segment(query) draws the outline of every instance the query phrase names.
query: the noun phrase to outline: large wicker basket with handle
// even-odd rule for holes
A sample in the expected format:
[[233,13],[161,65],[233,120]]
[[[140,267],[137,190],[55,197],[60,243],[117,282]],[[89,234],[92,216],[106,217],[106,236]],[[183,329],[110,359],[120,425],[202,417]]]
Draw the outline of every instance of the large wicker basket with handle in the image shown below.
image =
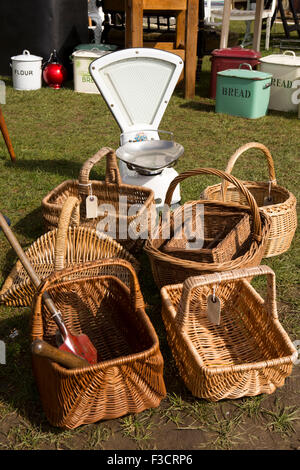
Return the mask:
[[[103,222],[103,229],[126,248],[131,251],[139,251],[144,244],[151,218],[155,212],[154,194],[151,189],[138,186],[123,184],[120,175],[114,150],[105,146],[84,163],[80,171],[78,180],[66,180],[49,193],[42,201],[43,218],[46,230],[51,230],[57,227],[63,203],[71,195],[80,198],[80,225],[96,228],[99,223]],[[105,181],[89,180],[90,173],[94,166],[106,157],[106,172]],[[96,217],[87,218],[86,205],[87,199],[91,197],[97,198],[99,209]],[[146,235],[142,230],[146,228]],[[131,235],[131,228],[134,235]]]
[[[254,198],[243,184],[233,176],[217,169],[209,168],[201,168],[193,170],[187,171],[179,175],[171,182],[166,195],[165,204],[170,207],[170,203],[172,196],[174,190],[179,183],[189,177],[200,175],[215,175],[231,183],[243,194],[247,201],[247,206],[241,206],[240,204],[209,200],[198,200],[186,203],[182,206],[178,207],[171,215],[171,224],[168,220],[160,219],[156,229],[146,242],[144,249],[148,255],[151,265],[153,276],[156,283],[159,288],[165,285],[183,282],[188,277],[211,272],[221,272],[244,267],[256,266],[260,264],[264,251],[267,238],[270,228],[270,220],[269,216],[259,210]],[[203,205],[205,210],[216,210],[225,214],[229,210],[238,214],[249,213],[251,230],[248,237],[243,243],[240,251],[237,251],[235,256],[228,260],[220,262],[210,261],[199,261],[191,260],[189,256],[184,257],[184,251],[180,258],[175,255],[164,252],[164,246],[167,241],[168,225],[171,225],[173,220],[181,213],[183,221],[187,204],[192,207],[198,205]],[[204,224],[209,223],[210,219],[204,220]]]
[[[65,267],[72,266],[89,261],[94,261],[109,258],[122,258],[132,263],[135,269],[139,270],[139,264],[135,258],[125,248],[110,237],[91,228],[79,226],[79,200],[75,197],[70,196],[64,202],[59,221],[58,228],[48,232],[40,237],[26,250],[26,254],[31,264],[39,278],[43,280],[54,271],[59,271]],[[30,306],[36,289],[20,261],[17,262],[4,283],[0,292],[0,303],[12,306]]]
[[[240,147],[230,158],[227,165],[226,172],[231,173],[236,162],[240,156],[250,149],[254,149],[261,150],[267,160],[269,175],[269,182],[242,181],[254,197],[260,209],[271,217],[271,227],[264,254],[264,258],[271,257],[283,253],[289,249],[295,233],[297,225],[296,200],[295,196],[289,191],[283,187],[277,185],[273,160],[270,152],[268,148],[262,144],[254,142],[250,142]],[[245,199],[235,186],[231,185],[224,181],[220,184],[209,186],[204,190],[203,195],[204,199],[223,200],[227,202],[236,202],[242,204],[246,203]]]
[[[162,303],[162,316],[166,329],[168,341],[181,376],[192,395],[212,401],[258,395],[262,393],[270,394],[278,387],[283,385],[287,376],[291,374],[294,361],[297,357],[297,351],[278,319],[276,304],[275,273],[266,265],[229,272],[217,273],[188,278],[183,284],[166,286],[161,289]],[[268,283],[266,301],[262,298],[250,284],[248,279],[258,275],[266,275]],[[211,321],[207,315],[209,298],[213,291],[221,306],[219,325]]]
[[157,407],[166,394],[163,376],[163,358],[160,351],[158,337],[145,311],[143,299],[137,277],[132,265],[124,260],[113,259],[94,262],[57,272],[48,277],[38,292],[33,311],[31,335],[32,340],[42,339],[55,346],[56,324],[41,297],[46,290],[61,313],[67,327],[75,335],[83,333],[87,335],[97,350],[98,360],[97,364],[78,369],[67,369],[56,363],[38,356],[33,356],[33,368],[43,407],[48,420],[54,426],[65,428],[75,428],[83,424],[93,423],[99,420],[117,418],[129,413],[138,413],[148,408]]

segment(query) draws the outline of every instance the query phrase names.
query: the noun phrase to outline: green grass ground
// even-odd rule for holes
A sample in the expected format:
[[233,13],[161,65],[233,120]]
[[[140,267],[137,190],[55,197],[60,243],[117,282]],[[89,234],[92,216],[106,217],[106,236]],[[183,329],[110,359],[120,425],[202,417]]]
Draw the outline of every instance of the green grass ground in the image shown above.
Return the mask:
[[[145,268],[139,277],[147,305],[147,312],[157,331],[165,361],[165,377],[168,395],[159,408],[139,414],[81,427],[73,431],[64,431],[52,427],[46,421],[32,374],[29,337],[30,325],[30,309],[0,307],[0,338],[7,344],[7,364],[0,367],[0,449],[255,449],[295,449],[300,447],[299,406],[299,365],[294,367],[293,373],[284,386],[272,395],[221,402],[213,404],[192,397],[181,381],[167,344],[160,314],[160,294],[154,284],[146,256],[141,254]],[[17,157],[15,165],[11,163],[4,141],[0,137],[0,209],[12,220],[12,228],[25,250],[42,232],[41,199],[64,179],[77,178],[82,163],[103,146],[118,147],[120,132],[106,105],[100,96],[74,93],[72,81],[58,92],[46,87],[36,91],[14,91],[9,77],[1,77],[6,81],[7,101],[2,108]],[[161,128],[174,132],[175,139],[184,146],[185,152],[177,166],[178,172],[197,167],[212,167],[224,169],[229,158],[238,147],[250,141],[257,141],[266,145],[273,155],[278,183],[287,188],[299,199],[299,178],[300,122],[296,114],[270,111],[264,118],[251,120],[215,113],[213,100],[209,99],[210,57],[205,57],[194,100],[186,101],[181,89],[175,91],[161,124]],[[299,230],[286,254],[263,261],[274,269],[277,277],[277,290],[280,319],[292,340],[300,339],[299,316]],[[267,166],[260,154],[251,151],[235,165],[234,175],[251,180],[267,180]],[[183,201],[197,198],[207,185],[218,182],[217,178],[199,177],[184,182],[181,188]],[[3,234],[0,238],[0,285],[5,279],[17,259]],[[91,174],[91,178],[103,178],[105,168],[103,162]],[[272,36],[280,35],[282,31],[276,24],[272,30]],[[19,334],[14,338],[9,337],[15,329]]]

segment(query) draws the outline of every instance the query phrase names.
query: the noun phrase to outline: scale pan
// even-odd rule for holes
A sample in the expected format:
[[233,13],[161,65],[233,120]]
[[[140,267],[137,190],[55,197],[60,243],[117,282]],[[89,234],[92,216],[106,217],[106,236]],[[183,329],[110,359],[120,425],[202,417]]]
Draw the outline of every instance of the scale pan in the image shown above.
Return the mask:
[[183,146],[173,141],[163,140],[148,140],[150,141],[128,142],[116,150],[116,155],[120,160],[133,167],[153,171],[162,169],[169,166],[173,166],[178,158],[183,154],[184,150]]

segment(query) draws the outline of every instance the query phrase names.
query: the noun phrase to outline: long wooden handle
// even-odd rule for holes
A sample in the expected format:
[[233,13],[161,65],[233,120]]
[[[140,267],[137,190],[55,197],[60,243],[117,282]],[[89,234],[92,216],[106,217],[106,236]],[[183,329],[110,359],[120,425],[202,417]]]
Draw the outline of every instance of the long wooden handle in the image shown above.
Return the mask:
[[[31,265],[29,260],[12,231],[8,225],[4,217],[0,211],[0,225],[5,235],[12,247],[15,251],[24,268],[28,274],[35,287],[37,288],[41,285],[41,280],[35,272]],[[56,320],[57,314],[59,313],[50,297],[47,292],[44,291],[43,298],[50,312],[54,315]]]
[[70,352],[61,350],[52,346],[48,343],[40,339],[36,339],[36,340],[32,342],[32,353],[38,356],[47,358],[65,367],[70,369],[81,368],[89,366],[89,362],[82,358]]
[[4,118],[1,108],[0,106],[0,128],[4,139],[11,158],[12,162],[15,162],[16,158],[16,156],[11,141],[6,124]]

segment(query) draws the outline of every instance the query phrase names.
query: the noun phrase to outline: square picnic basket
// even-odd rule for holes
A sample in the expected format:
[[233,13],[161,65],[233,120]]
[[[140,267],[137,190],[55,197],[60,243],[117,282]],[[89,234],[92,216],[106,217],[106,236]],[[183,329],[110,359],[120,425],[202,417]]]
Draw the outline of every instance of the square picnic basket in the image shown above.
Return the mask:
[[[63,182],[42,199],[42,210],[45,229],[51,230],[57,227],[63,203],[68,196],[74,196],[80,199],[80,225],[96,229],[98,224],[109,218],[107,225],[103,229],[129,251],[136,252],[142,248],[146,237],[144,231],[148,232],[152,218],[155,214],[154,194],[151,189],[122,183],[115,152],[111,148],[103,147],[83,164],[79,174],[78,180],[68,180]],[[105,181],[90,180],[90,173],[94,166],[104,158],[106,158],[106,172]],[[96,199],[100,209],[91,218],[87,212],[87,201]],[[132,228],[133,236],[129,236],[130,228]]]
[[97,351],[98,363],[83,368],[68,369],[49,359],[33,354],[33,370],[45,414],[50,424],[59,427],[72,429],[84,424],[93,423],[100,420],[117,418],[129,413],[138,413],[146,409],[159,406],[166,393],[163,375],[163,358],[160,351],[158,337],[145,311],[143,298],[135,271],[130,263],[125,260],[114,259],[88,263],[54,273],[44,281],[36,296],[32,315],[31,340],[43,340],[51,345],[55,345],[56,325],[43,300],[43,293],[47,291],[62,316],[67,328],[75,335],[86,334]]
[[[292,372],[293,362],[297,357],[297,351],[280,322],[277,315],[275,273],[266,265],[227,272],[210,274],[187,278],[183,284],[165,286],[161,289],[162,305],[162,316],[166,329],[168,342],[180,374],[187,387],[194,396],[212,401],[224,399],[233,399],[245,396],[253,396],[263,393],[269,394],[284,384],[285,380]],[[267,297],[264,301],[248,280],[257,275],[267,275]],[[208,304],[213,294],[221,306],[219,323],[208,316]]]
[[[276,180],[274,162],[271,154],[268,148],[261,143],[251,142],[242,146],[230,157],[225,171],[230,174],[236,162],[242,154],[251,149],[260,150],[266,158],[268,166],[269,176],[269,181],[265,182],[249,181],[243,181],[244,187],[245,185],[255,199],[259,208],[271,218],[271,226],[266,245],[264,254],[264,258],[275,256],[284,253],[290,248],[297,226],[296,199],[294,195],[287,189],[278,185]],[[248,204],[243,196],[233,185],[223,180],[222,183],[207,187],[202,194],[205,199],[218,200],[229,202],[235,202],[241,204]]]
[[[155,229],[146,241],[144,249],[149,258],[155,283],[160,288],[165,285],[183,282],[188,277],[211,272],[222,272],[234,269],[260,265],[270,227],[270,217],[266,214],[259,210],[254,198],[241,181],[229,174],[217,169],[209,168],[199,168],[181,173],[171,183],[166,194],[165,205],[169,207],[173,192],[178,184],[189,177],[206,174],[215,175],[232,183],[246,198],[247,206],[243,206],[237,203],[215,200],[203,199],[187,202],[170,213],[170,217],[161,217]],[[204,243],[213,241],[214,245],[203,247],[208,251],[205,258],[200,250],[192,253],[184,247],[179,250],[168,236],[169,228],[173,226],[177,218],[186,223],[185,212],[192,213],[197,206],[204,207]],[[193,221],[193,217],[187,216],[187,226]],[[221,240],[217,239],[221,234]]]

